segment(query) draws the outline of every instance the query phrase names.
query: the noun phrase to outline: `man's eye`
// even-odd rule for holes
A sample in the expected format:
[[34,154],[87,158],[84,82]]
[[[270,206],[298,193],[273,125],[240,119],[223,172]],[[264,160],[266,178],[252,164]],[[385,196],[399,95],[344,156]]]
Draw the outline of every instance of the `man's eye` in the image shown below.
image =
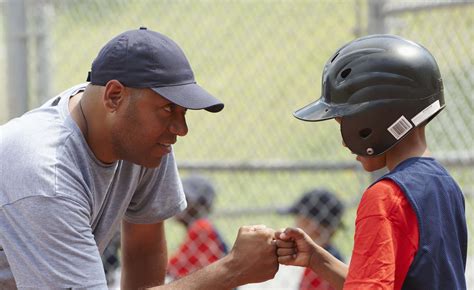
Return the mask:
[[163,109],[168,112],[172,112],[172,108],[171,103],[170,105],[164,106]]

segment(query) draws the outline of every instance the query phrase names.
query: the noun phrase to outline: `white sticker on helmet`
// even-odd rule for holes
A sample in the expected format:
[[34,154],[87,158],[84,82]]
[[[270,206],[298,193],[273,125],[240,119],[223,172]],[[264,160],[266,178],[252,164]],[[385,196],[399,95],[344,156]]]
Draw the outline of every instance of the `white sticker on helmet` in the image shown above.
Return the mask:
[[440,107],[440,103],[439,100],[437,100],[430,105],[424,109],[411,119],[411,120],[415,126],[417,126],[421,123],[427,119],[435,113],[439,111]]
[[387,130],[398,140],[406,134],[413,126],[406,118],[402,115],[399,119],[392,124]]

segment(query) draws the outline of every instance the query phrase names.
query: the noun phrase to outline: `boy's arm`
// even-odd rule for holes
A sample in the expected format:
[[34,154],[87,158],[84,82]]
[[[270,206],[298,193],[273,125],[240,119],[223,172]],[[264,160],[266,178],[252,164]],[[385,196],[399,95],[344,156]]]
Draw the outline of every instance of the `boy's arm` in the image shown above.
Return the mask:
[[306,267],[311,268],[318,276],[327,281],[336,289],[342,289],[348,272],[348,266],[333,256],[323,248],[319,246],[302,230],[298,228],[288,228],[283,231],[275,233],[276,238],[278,260],[281,264]]
[[203,268],[169,284],[153,288],[151,289],[162,290],[189,289],[195,290],[222,289],[231,289],[244,284],[261,282],[273,278],[278,269],[278,264],[276,254],[276,247],[273,241],[274,231],[263,226],[245,226],[240,228],[236,241],[232,250],[227,256]]

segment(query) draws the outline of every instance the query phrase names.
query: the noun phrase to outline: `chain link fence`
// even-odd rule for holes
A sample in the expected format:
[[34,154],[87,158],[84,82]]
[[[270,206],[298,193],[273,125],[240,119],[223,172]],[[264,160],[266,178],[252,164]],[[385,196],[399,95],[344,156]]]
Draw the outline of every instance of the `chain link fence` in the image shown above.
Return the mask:
[[[474,153],[472,147],[474,140],[473,104],[474,68],[474,1],[304,0],[224,0],[179,1],[125,0],[18,0],[14,1],[0,0],[0,73],[0,124],[34,107],[63,90],[85,80],[93,59],[104,43],[122,31],[145,26],[168,35],[182,47],[189,59],[199,83],[225,102],[226,106],[221,114],[209,114],[199,111],[188,112],[189,135],[174,146],[182,176],[200,174],[211,179],[217,192],[210,219],[226,244],[231,246],[241,225],[262,223],[275,229],[293,225],[297,222],[295,215],[282,215],[279,210],[292,204],[305,192],[316,187],[330,189],[344,204],[343,226],[332,235],[332,243],[346,261],[350,260],[356,207],[363,191],[374,177],[364,172],[341,143],[336,122],[324,122],[317,125],[296,120],[291,114],[294,110],[319,97],[322,68],[335,49],[356,37],[370,33],[395,33],[421,43],[430,50],[438,61],[444,79],[447,108],[428,127],[428,140],[432,153],[445,164],[463,189],[466,199],[466,211],[470,236],[474,233]],[[297,289],[301,273],[300,269],[283,267],[274,280],[258,285],[247,285],[241,289]],[[187,233],[180,223],[170,219],[167,223],[167,236],[170,254],[177,250]],[[111,274],[110,288],[117,287],[119,262],[103,259]],[[469,286],[474,288],[474,270],[471,265],[466,271]],[[472,265],[474,258],[473,244],[470,238],[468,263]]]

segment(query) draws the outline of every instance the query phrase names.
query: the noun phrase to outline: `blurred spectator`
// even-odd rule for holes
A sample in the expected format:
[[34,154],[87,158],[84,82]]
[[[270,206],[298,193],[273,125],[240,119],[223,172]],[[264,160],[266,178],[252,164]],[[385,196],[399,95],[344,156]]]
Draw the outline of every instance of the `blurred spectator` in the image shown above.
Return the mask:
[[216,229],[211,222],[208,217],[211,211],[215,196],[215,188],[209,180],[201,176],[193,175],[183,179],[183,185],[186,198],[188,205],[184,211],[175,216],[176,220],[186,227],[187,235],[175,254],[172,255],[169,262],[167,272],[170,279],[176,280],[209,264],[225,256],[227,252],[227,247]]
[[121,238],[120,231],[117,231],[107,247],[105,249],[101,257],[102,259],[104,270],[106,276],[107,284],[110,288],[111,285],[120,285],[119,281],[116,281],[117,274],[116,272],[120,270],[120,260],[119,258]]
[[[318,188],[302,194],[304,195],[289,208],[280,209],[278,213],[285,214],[291,214],[296,216],[296,226],[305,231],[314,241],[340,260],[343,261],[342,256],[336,248],[331,243],[331,239],[338,228],[342,226],[341,219],[344,211],[344,207],[341,201],[332,193],[325,189]],[[334,289],[325,281],[320,279],[310,268],[306,268],[300,283],[299,290],[325,290]]]

